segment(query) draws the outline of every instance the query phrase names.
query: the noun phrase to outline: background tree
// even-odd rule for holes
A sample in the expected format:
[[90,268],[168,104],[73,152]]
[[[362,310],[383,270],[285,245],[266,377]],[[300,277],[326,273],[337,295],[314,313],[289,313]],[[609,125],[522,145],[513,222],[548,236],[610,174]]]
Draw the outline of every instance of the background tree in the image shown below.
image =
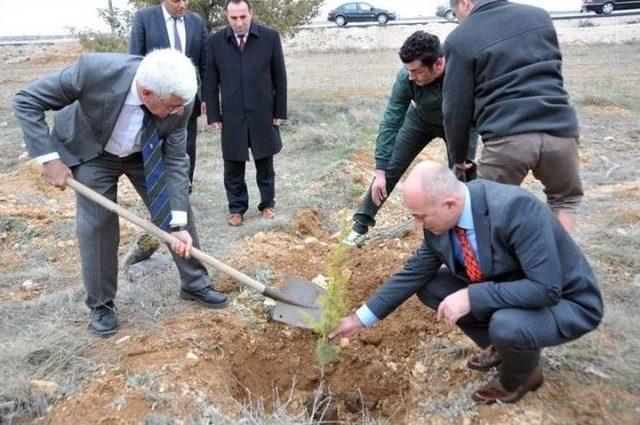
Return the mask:
[[[258,22],[272,27],[285,37],[294,35],[301,25],[308,23],[318,12],[323,0],[256,0],[251,2],[254,19]],[[206,23],[209,30],[213,30],[227,24],[223,11],[225,0],[189,0],[189,9],[201,16]],[[160,0],[130,0],[129,2],[137,9],[148,6],[160,4]]]

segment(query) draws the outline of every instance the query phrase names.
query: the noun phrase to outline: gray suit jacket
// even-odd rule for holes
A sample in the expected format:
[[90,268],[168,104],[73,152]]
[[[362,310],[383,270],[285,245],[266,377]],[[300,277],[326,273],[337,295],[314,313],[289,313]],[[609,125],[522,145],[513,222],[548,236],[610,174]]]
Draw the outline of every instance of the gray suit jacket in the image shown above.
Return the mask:
[[[56,151],[67,166],[72,167],[91,160],[101,154],[111,135],[142,57],[122,54],[103,53],[82,55],[77,62],[67,68],[48,75],[32,83],[17,93],[14,100],[14,109],[21,126],[28,151],[33,158]],[[182,115],[170,115],[164,119],[156,118],[158,134],[163,143],[163,157],[172,210],[187,211],[189,178],[188,174],[189,162],[186,152],[186,127],[193,103],[190,103]],[[45,119],[45,111],[57,111],[54,116],[54,127],[51,133]]]
[[[132,27],[127,53],[144,56],[155,49],[171,48],[161,4],[145,8],[136,12]],[[186,40],[183,40],[186,56],[190,58],[196,68],[201,80],[204,74],[207,32],[206,26],[200,17],[191,11],[184,16]],[[193,111],[197,117],[200,113],[200,97],[197,95]]]
[[[489,320],[494,311],[509,308],[533,309],[549,308],[556,319],[559,331],[566,337],[575,338],[595,328],[603,316],[603,301],[592,270],[584,256],[572,239],[544,204],[523,188],[481,180],[476,180],[467,184],[470,194],[480,263],[486,282],[468,285],[472,313],[479,321]],[[424,243],[402,270],[390,278],[366,303],[370,310],[381,320],[408,298],[430,282],[443,264],[460,279],[468,281],[463,269],[454,258],[451,230],[439,236],[426,231]]]

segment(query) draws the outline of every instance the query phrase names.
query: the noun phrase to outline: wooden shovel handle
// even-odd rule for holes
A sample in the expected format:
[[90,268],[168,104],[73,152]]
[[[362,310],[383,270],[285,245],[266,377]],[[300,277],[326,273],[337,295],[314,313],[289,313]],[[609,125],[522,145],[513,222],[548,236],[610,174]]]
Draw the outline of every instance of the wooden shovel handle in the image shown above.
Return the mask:
[[[149,221],[141,218],[114,202],[101,195],[70,177],[67,177],[66,184],[77,192],[107,209],[126,219],[164,242],[171,244],[175,238]],[[211,266],[259,292],[263,294],[265,293],[266,286],[259,282],[192,246],[190,252],[191,256]]]

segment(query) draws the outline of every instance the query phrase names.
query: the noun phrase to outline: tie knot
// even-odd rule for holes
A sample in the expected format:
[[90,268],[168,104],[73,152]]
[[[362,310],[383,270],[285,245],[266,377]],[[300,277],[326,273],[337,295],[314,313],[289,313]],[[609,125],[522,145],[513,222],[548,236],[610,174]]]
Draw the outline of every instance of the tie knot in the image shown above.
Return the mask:
[[455,229],[455,231],[458,236],[458,237],[465,236],[466,236],[466,229],[462,228],[463,227],[456,226]]

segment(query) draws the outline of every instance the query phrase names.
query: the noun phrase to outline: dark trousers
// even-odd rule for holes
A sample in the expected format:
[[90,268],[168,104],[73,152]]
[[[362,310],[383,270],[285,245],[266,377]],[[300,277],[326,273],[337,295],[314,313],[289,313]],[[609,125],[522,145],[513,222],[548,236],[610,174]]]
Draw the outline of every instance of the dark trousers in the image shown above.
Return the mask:
[[[243,214],[248,210],[249,198],[247,188],[245,181],[245,175],[246,161],[238,161],[224,160],[224,182],[228,203],[230,213],[238,213]],[[273,156],[254,160],[256,171],[256,180],[261,200],[257,208],[261,211],[265,208],[275,206],[275,172],[273,162]]]
[[[574,339],[565,337],[560,333],[555,319],[549,308],[527,309],[510,308],[495,311],[487,321],[478,321],[471,312],[459,319],[457,323],[458,327],[480,347],[484,349],[491,345],[495,347],[502,359],[502,363],[500,367],[500,379],[505,388],[509,390],[514,389],[524,381],[539,364],[540,352],[543,347],[558,345]],[[424,286],[417,294],[420,300],[432,309],[437,310],[440,302],[450,294],[468,286],[467,282],[458,278],[447,269],[441,268],[434,279]],[[560,303],[570,302],[561,299]]]
[[188,123],[187,130],[187,145],[186,149],[190,160],[189,176],[189,180],[191,184],[193,184],[194,168],[195,170],[196,152],[197,126],[197,114],[192,114]]
[[[435,138],[440,137],[444,138],[444,130],[442,126],[424,123],[419,117],[414,117],[415,114],[407,113],[405,120],[397,134],[389,169],[385,171],[387,196],[389,196],[404,173],[421,151]],[[375,226],[375,217],[385,201],[378,206],[372,201],[371,186],[365,195],[363,203],[353,216],[353,230],[361,234],[367,233],[370,227]],[[470,136],[469,152],[468,159],[474,159],[478,136],[477,132],[473,131]]]
[[[106,304],[115,298],[117,289],[118,262],[117,253],[119,241],[119,217],[114,213],[79,194],[76,197],[76,229],[78,238],[84,284],[87,296],[86,305],[91,308]],[[148,207],[142,158],[139,153],[122,158],[106,153],[94,159],[74,167],[72,171],[75,179],[100,194],[115,202],[117,201],[117,184],[119,177],[123,174],[127,176]],[[192,257],[187,260],[171,252],[179,272],[183,288],[193,291],[210,285],[207,271],[201,263]],[[189,206],[187,229],[192,237],[194,247],[200,246],[195,227],[193,214]]]

